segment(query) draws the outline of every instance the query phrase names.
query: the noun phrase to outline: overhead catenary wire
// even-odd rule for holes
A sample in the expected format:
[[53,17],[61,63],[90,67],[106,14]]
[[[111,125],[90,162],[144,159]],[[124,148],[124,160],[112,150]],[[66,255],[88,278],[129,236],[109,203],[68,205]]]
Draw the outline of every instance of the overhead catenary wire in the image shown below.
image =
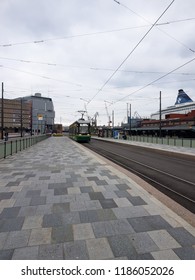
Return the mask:
[[[195,53],[195,50],[191,48],[171,35],[165,31],[158,27],[158,25],[163,25],[161,24],[156,24],[156,28],[160,31],[165,34],[169,37],[174,40],[180,44],[184,47],[188,49],[191,52]],[[113,0],[115,2],[121,6],[128,10],[132,13],[133,13],[142,19],[146,22],[150,24],[152,24],[151,22],[141,15],[129,8],[129,7],[125,5],[121,2]],[[172,22],[174,22],[173,20]]]
[[[61,64],[50,62],[37,61],[22,59],[13,58],[5,57],[0,57],[0,60],[16,61],[17,62],[31,64],[37,64],[49,66],[54,67],[74,68],[79,69],[86,69],[96,71],[114,71],[114,69],[110,68],[105,68],[90,66],[82,66]],[[146,74],[161,74],[166,72],[158,71],[151,71],[135,70],[131,70],[119,69],[118,71],[127,73]],[[175,73],[178,75],[195,75],[195,73],[191,73],[184,72],[180,73]]]
[[[120,28],[116,29],[101,31],[94,32],[88,33],[78,34],[66,36],[57,37],[45,39],[28,41],[18,42],[4,43],[0,44],[0,47],[11,47],[19,45],[34,44],[40,44],[45,43],[50,41],[54,41],[71,39],[75,38],[91,36],[102,35],[102,34],[118,32],[131,30],[135,29],[144,28],[148,27],[152,25],[147,19],[144,20],[150,24],[141,25],[137,26]],[[195,20],[195,18],[189,18],[185,19],[181,19],[165,22],[161,23],[157,23],[156,26],[168,25],[180,22]],[[172,36],[173,39],[178,41],[181,45],[182,43],[173,37]],[[161,29],[161,31],[165,33],[165,31],[162,31]]]
[[157,19],[154,23],[144,35],[136,45],[125,58],[116,69],[110,76],[102,86],[97,92],[90,100],[88,103],[88,104],[91,103],[91,102],[103,89],[113,77],[118,71],[122,66],[129,58],[134,52],[137,48],[142,42],[154,27],[157,23],[167,11],[171,6],[174,2],[176,0],[172,0],[171,2],[166,8],[163,12]]
[[24,73],[30,75],[36,76],[41,78],[49,80],[53,80],[59,82],[68,84],[80,87],[82,87],[82,85],[80,84],[74,83],[69,81],[61,80],[46,76],[35,73],[30,72],[18,69],[12,68],[13,67],[9,67],[2,65],[0,65],[0,67],[11,70],[18,72]]
[[181,65],[170,71],[166,74],[158,78],[136,90],[127,95],[122,98],[121,98],[114,102],[114,104],[121,101],[125,99],[131,95],[132,95],[148,87],[149,86],[153,85],[153,84],[169,75],[178,70],[191,63],[194,61],[195,61],[195,57],[190,60]]

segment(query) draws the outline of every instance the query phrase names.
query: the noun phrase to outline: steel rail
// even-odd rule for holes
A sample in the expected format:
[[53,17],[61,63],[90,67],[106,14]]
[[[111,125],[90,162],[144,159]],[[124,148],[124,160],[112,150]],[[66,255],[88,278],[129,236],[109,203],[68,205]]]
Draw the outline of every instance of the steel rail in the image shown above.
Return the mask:
[[144,167],[165,175],[169,176],[182,182],[195,186],[195,184],[194,183],[183,179],[171,174],[165,172],[142,163],[128,158],[112,152],[104,149],[102,147],[101,149],[103,152],[100,151],[99,148],[97,149],[89,147],[87,145],[84,147],[87,147],[95,152],[96,152],[104,157],[105,157],[118,165],[119,165],[130,171],[132,171],[137,174],[141,177],[146,179],[160,186],[165,189],[190,202],[195,204],[195,200],[192,199],[166,186],[146,175],[132,168],[109,156],[104,154],[104,151],[105,152],[112,154],[116,156],[124,159],[128,161],[136,163],[138,165],[144,166]]

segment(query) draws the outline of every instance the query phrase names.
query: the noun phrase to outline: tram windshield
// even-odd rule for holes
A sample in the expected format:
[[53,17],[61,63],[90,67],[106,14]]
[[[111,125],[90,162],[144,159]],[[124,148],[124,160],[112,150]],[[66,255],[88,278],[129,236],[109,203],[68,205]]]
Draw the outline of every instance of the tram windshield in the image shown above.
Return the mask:
[[80,124],[79,131],[79,133],[83,134],[87,133],[85,134],[89,133],[88,130],[88,124]]

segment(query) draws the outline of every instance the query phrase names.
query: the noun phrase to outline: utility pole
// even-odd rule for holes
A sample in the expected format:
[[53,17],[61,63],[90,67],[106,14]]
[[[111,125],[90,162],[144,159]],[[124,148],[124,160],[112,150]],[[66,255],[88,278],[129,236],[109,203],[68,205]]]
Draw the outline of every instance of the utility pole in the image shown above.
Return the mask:
[[162,123],[161,122],[162,119],[161,114],[161,90],[160,92],[160,96],[159,100],[160,98],[159,103],[160,103],[159,106],[159,122],[160,120],[159,125],[159,137],[161,138],[162,133],[161,132]]
[[112,126],[114,129],[114,110],[112,110]]
[[127,105],[127,125],[128,123],[128,119],[129,115],[128,108],[128,102]]
[[20,121],[21,125],[21,137],[23,137],[23,99],[21,96],[21,112],[20,116],[21,114],[20,118],[21,117]]
[[129,134],[131,137],[131,104],[129,104]]
[[3,141],[3,137],[4,123],[4,85],[2,81],[2,92],[1,107],[1,138]]

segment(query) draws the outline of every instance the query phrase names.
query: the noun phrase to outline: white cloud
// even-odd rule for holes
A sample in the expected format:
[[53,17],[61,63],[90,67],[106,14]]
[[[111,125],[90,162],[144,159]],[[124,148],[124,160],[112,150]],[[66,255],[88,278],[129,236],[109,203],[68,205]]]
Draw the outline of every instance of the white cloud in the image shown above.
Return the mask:
[[[140,0],[133,1],[123,0],[119,1],[121,5],[117,4],[114,0],[74,0],[70,1],[64,0],[1,0],[0,19],[0,66],[1,79],[5,88],[5,97],[10,98],[41,92],[43,96],[49,96],[53,98],[56,114],[56,123],[61,119],[64,124],[69,124],[79,116],[78,110],[84,109],[84,100],[92,100],[87,107],[89,115],[92,116],[99,111],[99,122],[106,125],[107,119],[104,100],[114,102],[112,106],[108,106],[109,113],[115,110],[115,122],[120,123],[126,117],[126,102],[132,103],[132,112],[136,111],[142,116],[149,116],[153,112],[158,110],[158,99],[160,89],[163,94],[163,106],[174,105],[178,89],[183,88],[195,101],[194,82],[194,62],[191,63],[152,85],[140,90],[141,88],[195,57],[195,53],[191,51],[195,49],[193,32],[195,27],[194,11],[195,4],[193,0],[177,0],[173,4],[159,21],[159,23],[168,23],[154,28],[132,53],[119,70],[105,86],[102,91],[98,91],[141,39],[149,28],[149,22],[154,23],[171,1],[157,0]],[[117,103],[122,97],[126,97]]]

